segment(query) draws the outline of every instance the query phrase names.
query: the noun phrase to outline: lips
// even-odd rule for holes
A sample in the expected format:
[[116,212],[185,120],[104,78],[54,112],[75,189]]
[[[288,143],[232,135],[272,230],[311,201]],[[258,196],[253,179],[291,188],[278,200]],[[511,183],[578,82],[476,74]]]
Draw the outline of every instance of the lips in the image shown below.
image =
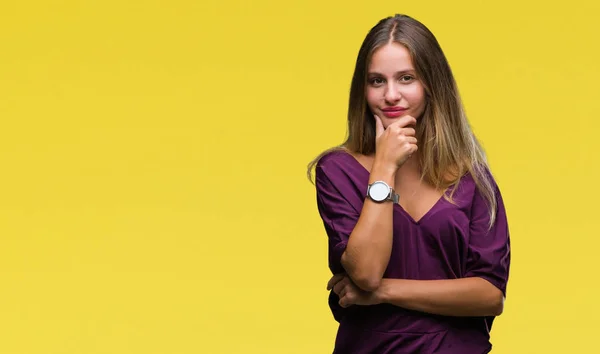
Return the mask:
[[382,109],[382,111],[385,116],[389,118],[395,118],[401,116],[407,109],[408,108],[400,107],[390,107]]

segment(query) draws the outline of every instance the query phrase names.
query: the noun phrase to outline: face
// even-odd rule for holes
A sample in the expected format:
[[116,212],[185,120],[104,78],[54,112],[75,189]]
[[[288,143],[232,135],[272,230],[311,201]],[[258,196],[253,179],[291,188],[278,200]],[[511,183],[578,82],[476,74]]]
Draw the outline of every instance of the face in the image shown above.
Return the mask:
[[407,48],[397,43],[391,43],[380,48],[374,52],[368,71],[366,94],[366,99],[371,112],[380,117],[385,128],[401,117],[407,115],[414,117],[418,120],[425,110],[425,92],[423,84],[416,75],[410,54]]

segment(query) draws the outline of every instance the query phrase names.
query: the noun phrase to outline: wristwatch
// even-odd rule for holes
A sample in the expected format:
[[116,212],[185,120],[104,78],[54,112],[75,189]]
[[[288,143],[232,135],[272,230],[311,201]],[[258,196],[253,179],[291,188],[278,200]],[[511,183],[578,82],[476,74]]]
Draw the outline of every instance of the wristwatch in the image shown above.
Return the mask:
[[394,203],[398,203],[399,197],[389,185],[383,181],[376,181],[368,185],[367,192],[367,196],[372,200],[377,203],[381,203],[387,201],[391,201]]

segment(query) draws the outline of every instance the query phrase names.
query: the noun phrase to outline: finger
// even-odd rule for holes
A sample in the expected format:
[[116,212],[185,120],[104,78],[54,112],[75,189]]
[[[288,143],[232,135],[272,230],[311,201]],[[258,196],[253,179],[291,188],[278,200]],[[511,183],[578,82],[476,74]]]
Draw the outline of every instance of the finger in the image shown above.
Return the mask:
[[347,285],[343,287],[340,291],[338,295],[340,297],[345,297],[348,292],[349,288],[349,286]]
[[402,145],[415,145],[418,143],[418,139],[416,137],[412,136],[408,136],[401,134],[397,135],[395,137],[398,143]]
[[333,275],[330,279],[327,284],[327,290],[331,290],[338,282],[344,278],[345,274],[343,273],[340,273]]
[[410,126],[414,126],[416,123],[416,119],[409,115],[407,115],[402,117],[397,121],[394,122],[387,127],[389,128],[393,126],[401,127],[402,128]]
[[415,136],[416,134],[416,133],[415,129],[408,127],[401,129],[401,134],[405,135],[406,136]]
[[335,293],[339,295],[341,291],[348,283],[347,278],[345,278],[343,279],[334,285],[333,290]]
[[341,297],[339,301],[340,307],[341,305],[344,309],[345,308],[349,307],[355,303],[355,301],[349,293],[348,295]]
[[383,126],[382,120],[376,115],[374,114],[375,123],[376,131],[376,138],[378,138],[382,135],[385,130],[385,129]]
[[345,274],[343,273],[340,273],[333,275],[331,279],[328,282],[327,286],[327,290],[331,290],[335,285],[336,284],[344,278]]
[[412,147],[412,149],[410,153],[410,155],[411,155],[417,152],[418,148],[419,147],[415,144],[414,144],[410,147]]
[[408,143],[412,145],[417,145],[417,141],[418,142],[416,138],[410,136],[405,138]]

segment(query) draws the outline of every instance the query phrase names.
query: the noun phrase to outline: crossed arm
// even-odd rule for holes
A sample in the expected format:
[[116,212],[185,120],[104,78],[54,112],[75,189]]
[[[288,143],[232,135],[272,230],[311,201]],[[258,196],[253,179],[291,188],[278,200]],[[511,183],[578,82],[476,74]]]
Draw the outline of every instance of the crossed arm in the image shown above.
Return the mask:
[[[352,197],[352,193],[340,193],[327,176],[328,172],[341,185],[346,177],[340,166],[328,166],[328,171],[321,170],[317,175],[317,185],[319,189],[319,207],[327,228],[330,241],[330,265],[335,274],[328,283],[328,288],[338,294],[341,307],[386,303],[412,310],[447,316],[495,316],[503,313],[504,289],[507,280],[510,258],[508,228],[502,199],[498,191],[496,222],[489,228],[488,208],[481,195],[476,194],[473,201],[470,226],[469,257],[466,261],[467,270],[463,277],[456,279],[430,280],[391,279],[382,278],[391,256],[392,236],[392,210],[390,204],[374,204],[366,200],[357,222],[354,211],[350,206],[353,202],[357,204],[364,201],[345,200]],[[390,175],[381,171],[378,179],[393,181]]]
[[383,279],[379,287],[373,291],[366,291],[356,286],[346,274],[335,274],[327,284],[327,290],[333,290],[340,298],[339,304],[343,307],[348,307],[352,305],[373,305],[383,303],[387,303],[408,309],[440,315],[453,316],[499,316],[503,310],[504,296],[500,290],[485,279],[478,277],[442,280],[427,280]]

